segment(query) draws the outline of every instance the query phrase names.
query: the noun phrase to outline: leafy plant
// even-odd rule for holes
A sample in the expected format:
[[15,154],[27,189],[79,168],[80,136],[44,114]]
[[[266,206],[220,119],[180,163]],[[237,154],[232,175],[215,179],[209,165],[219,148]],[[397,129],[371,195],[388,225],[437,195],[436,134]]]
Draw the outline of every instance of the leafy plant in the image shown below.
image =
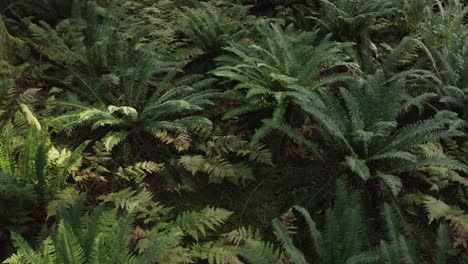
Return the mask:
[[[467,191],[468,158],[467,131],[468,37],[466,0],[241,0],[180,1],[175,0],[1,0],[0,5],[0,203],[0,263],[127,263],[285,264],[298,263],[465,263],[468,245]],[[283,216],[270,221],[292,203],[304,205],[291,207]],[[382,217],[377,209],[381,200],[392,203],[384,206]],[[347,174],[351,190],[338,175]],[[329,187],[338,180],[335,192]],[[241,212],[229,221],[235,211]]]
[[36,128],[40,129],[41,125],[39,123],[32,107],[37,93],[38,89],[31,88],[23,92],[18,91],[16,88],[16,83],[23,72],[29,65],[25,64],[15,68],[0,80],[0,124],[5,127],[9,122],[14,121],[18,123],[26,123],[36,127]]
[[[317,89],[346,79],[347,75],[332,72],[340,67],[350,65],[346,62],[346,57],[341,50],[350,45],[346,43],[337,43],[330,40],[330,35],[320,40],[317,32],[302,32],[294,35],[292,26],[283,29],[277,24],[272,24],[262,20],[257,26],[257,31],[260,35],[258,43],[246,45],[232,43],[230,47],[226,48],[232,55],[221,56],[217,60],[221,65],[214,71],[215,75],[227,78],[227,80],[237,82],[234,90],[242,91],[243,98],[250,103],[245,103],[225,114],[224,119],[235,117],[243,114],[265,110],[272,112],[273,121],[293,123],[292,95],[306,95]],[[268,120],[264,120],[264,125],[256,131],[250,143],[255,144],[275,129]]]
[[[429,224],[435,221],[446,221],[450,222],[451,232],[455,238],[454,246],[462,246],[466,248],[468,244],[466,237],[468,233],[468,217],[463,208],[466,204],[465,195],[468,185],[467,179],[458,172],[443,166],[430,165],[419,169],[418,170],[416,177],[421,179],[421,183],[426,184],[427,188],[420,187],[412,192],[406,193],[403,197],[403,204],[406,205],[408,210],[415,212],[419,208],[423,208],[428,220]],[[447,159],[448,157],[444,152],[441,145],[431,144],[427,144],[420,147],[422,154],[428,157],[433,157]],[[456,192],[459,194],[449,198],[444,192]]]
[[468,97],[467,93],[468,85],[468,75],[466,74],[468,67],[467,54],[468,56],[468,32],[464,18],[468,11],[468,8],[463,6],[461,2],[457,0],[453,0],[444,5],[438,1],[436,6],[437,13],[427,7],[429,14],[428,19],[423,22],[419,31],[422,39],[429,51],[432,57],[437,63],[432,75],[433,88],[440,97],[440,101],[453,111],[457,111],[466,118],[468,113],[467,104]]
[[183,85],[176,87],[169,86],[169,89],[163,86],[158,86],[159,89],[154,91],[149,98],[145,97],[145,87],[139,86],[140,90],[134,90],[128,91],[128,104],[94,107],[77,104],[63,103],[60,105],[69,106],[78,110],[59,116],[53,120],[63,129],[70,128],[82,125],[89,126],[93,129],[105,127],[110,131],[101,139],[108,151],[123,141],[131,138],[134,143],[133,147],[138,147],[136,144],[144,132],[150,135],[162,130],[177,131],[188,131],[197,127],[211,126],[211,121],[205,117],[194,115],[194,113],[203,110],[203,106],[212,104],[211,98],[219,95],[217,91],[213,89],[205,89],[206,86],[211,84],[213,80],[206,79],[202,79],[192,85],[192,87]]
[[7,128],[2,131],[2,137],[0,140],[0,172],[9,175],[19,182],[35,189],[40,203],[44,204],[53,197],[54,193],[65,186],[67,179],[72,173],[78,169],[81,161],[81,154],[87,144],[87,141],[72,151],[62,149],[61,153],[63,156],[57,156],[59,151],[48,142],[48,134],[44,131],[39,131],[33,127],[28,129],[26,135],[22,136],[15,135],[11,127]]
[[[344,180],[338,180],[336,187],[336,198],[334,206],[327,210],[324,224],[323,231],[319,231],[316,224],[312,219],[308,211],[302,207],[296,206],[294,208],[304,219],[307,226],[308,234],[311,238],[314,255],[314,259],[320,261],[320,263],[376,263],[380,257],[378,253],[367,248],[366,247],[367,242],[365,237],[364,222],[357,192],[350,194],[347,192]],[[284,251],[292,263],[308,263],[304,254],[305,252],[296,247],[288,231],[288,226],[283,224],[279,219],[275,219],[272,224],[276,235]]]
[[405,124],[398,119],[405,110],[413,106],[417,106],[424,102],[424,95],[414,98],[409,96],[406,91],[404,79],[396,77],[388,81],[380,71],[366,79],[358,79],[349,85],[348,89],[340,88],[341,99],[330,90],[323,90],[311,97],[297,97],[296,102],[307,115],[321,126],[323,136],[338,147],[345,155],[344,164],[354,173],[365,181],[371,178],[381,178],[395,196],[402,187],[400,179],[393,174],[410,172],[422,167],[432,164],[466,172],[466,166],[451,159],[434,157],[426,158],[415,152],[415,147],[421,144],[455,136],[463,136],[464,134],[461,130],[465,124],[455,113],[447,111],[439,111],[432,117]]
[[18,182],[18,180],[0,171],[0,211],[1,215],[0,220],[0,234],[7,230],[14,230],[17,232],[23,232],[28,226],[27,224],[32,221],[31,215],[33,211],[34,206],[37,205],[37,196],[35,190],[29,185]]
[[227,2],[222,5],[216,5],[211,2],[203,2],[193,1],[194,8],[190,8],[185,6],[181,8],[183,20],[183,24],[180,29],[193,43],[204,51],[217,53],[231,41],[238,41],[249,29],[249,23],[253,17],[248,15],[249,10],[249,6],[233,4]]
[[[147,30],[144,26],[136,26],[128,29],[123,18],[125,14],[122,10],[119,0],[114,0],[109,7],[105,8],[99,5],[94,1],[88,1],[86,11],[82,18],[63,20],[54,29],[44,22],[30,25],[34,47],[54,63],[54,69],[62,69],[57,76],[42,76],[46,79],[66,88],[66,92],[75,94],[86,100],[90,104],[118,105],[123,103],[141,110],[144,103],[139,101],[149,93],[149,83],[153,81],[154,74],[170,71],[174,69],[174,64],[162,62],[156,50],[157,45],[153,42],[148,42],[144,40]],[[126,95],[124,99],[120,98],[121,93]]]
[[[393,210],[392,210],[388,204],[385,204],[383,213],[386,223],[388,240],[380,240],[380,250],[382,257],[385,261],[385,263],[393,264],[400,263],[410,264],[411,263],[421,263],[422,259],[415,248],[413,243],[404,235],[402,234],[401,225]],[[444,225],[440,225],[438,229],[436,242],[435,243],[435,251],[433,255],[435,259],[432,263],[443,264],[448,263],[448,254],[450,243],[448,235],[448,228]]]
[[[147,219],[147,214],[142,214],[140,202],[147,203],[152,197],[130,194],[126,197],[134,197],[122,207],[107,209],[105,203],[116,199],[109,197],[91,211],[83,214],[85,207],[85,194],[81,193],[67,202],[63,200],[59,203],[54,214],[58,222],[49,236],[40,242],[38,248],[34,249],[19,235],[13,233],[14,242],[18,251],[3,263],[11,263],[117,263],[188,263],[198,259],[206,259],[210,263],[241,263],[236,256],[236,251],[239,247],[235,245],[223,245],[225,239],[202,241],[213,231],[227,220],[231,212],[221,209],[208,207],[199,211],[188,211],[180,214],[173,221],[169,221],[168,210],[161,206],[153,207],[159,211],[158,221],[148,229],[143,226],[137,226],[137,219]],[[195,242],[187,244],[183,241],[191,237]],[[123,213],[119,213],[119,209],[123,209]],[[125,195],[120,191],[119,196]]]
[[13,232],[13,238],[18,251],[3,263],[97,263],[155,263],[162,259],[169,258],[170,253],[174,255],[173,259],[181,260],[178,256],[180,233],[176,231],[159,237],[144,253],[137,255],[131,250],[132,233],[135,217],[133,208],[119,217],[116,210],[106,210],[101,206],[94,209],[92,213],[81,216],[81,211],[84,205],[84,196],[80,195],[75,203],[69,209],[63,204],[58,208],[57,216],[59,221],[55,233],[41,242],[39,249],[34,249],[21,237]]
[[372,45],[374,45],[371,39],[371,33],[379,19],[395,12],[397,9],[399,1],[394,1],[372,0],[368,1],[364,0],[321,0],[320,5],[319,16],[313,18],[318,21],[325,31],[333,33],[336,38],[342,41],[351,41],[356,44],[357,58],[360,65],[367,72],[373,72],[375,68],[372,56]]
[[[197,155],[184,155],[179,158],[177,162],[185,169],[193,175],[201,173],[208,174],[208,183],[221,183],[225,180],[235,183],[243,182],[254,179],[253,165],[272,165],[272,154],[262,145],[250,146],[247,141],[243,140],[238,137],[233,135],[227,136],[217,136],[215,135],[203,140],[201,144],[197,144],[196,149],[201,153]],[[235,161],[241,159],[243,161]],[[229,158],[233,156],[236,158]]]
[[[383,261],[387,263],[426,263],[409,238],[403,234],[401,225],[395,213],[388,204],[384,205],[383,217],[386,223],[386,239],[382,238],[376,249],[370,239],[366,237],[365,225],[358,196],[358,192],[348,193],[344,180],[338,179],[336,189],[336,199],[332,208],[327,209],[324,224],[323,231],[320,231],[307,210],[299,206],[294,206],[294,211],[304,218],[307,231],[307,233],[313,241],[306,246],[312,247],[312,250],[304,250],[294,244],[291,234],[301,235],[301,232],[294,223],[298,220],[290,217],[273,220],[273,227],[284,252],[288,259],[289,263],[307,263],[309,257],[321,263],[379,263]],[[450,247],[450,243],[447,226],[440,224],[434,246],[436,250],[430,255],[432,259],[431,263],[449,263],[450,258],[448,254]],[[247,254],[248,263],[268,263],[255,254],[250,259]]]

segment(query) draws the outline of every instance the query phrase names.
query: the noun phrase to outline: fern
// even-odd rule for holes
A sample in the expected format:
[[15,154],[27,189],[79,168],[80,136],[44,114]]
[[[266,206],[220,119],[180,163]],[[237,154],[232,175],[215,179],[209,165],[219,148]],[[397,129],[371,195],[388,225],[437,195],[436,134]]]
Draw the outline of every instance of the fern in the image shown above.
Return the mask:
[[117,192],[106,195],[99,196],[99,199],[104,203],[111,203],[117,208],[124,210],[128,210],[133,207],[136,219],[141,219],[144,223],[148,224],[159,220],[171,210],[166,208],[158,202],[154,202],[154,196],[151,192],[144,188],[140,190],[132,190],[131,188],[127,188]]
[[[386,263],[401,263],[402,260],[405,263],[421,263],[421,257],[417,252],[408,238],[401,234],[401,230],[400,223],[395,214],[394,210],[387,204],[385,204],[383,213],[388,231],[388,240],[386,241],[381,240],[380,246],[381,254]],[[435,254],[436,258],[436,263],[440,264],[447,263],[446,255],[448,251],[448,239],[446,226],[440,224],[436,242],[436,250]]]
[[1,203],[0,210],[1,213],[0,222],[1,227],[0,234],[8,230],[15,230],[19,232],[27,229],[28,225],[32,220],[31,215],[33,209],[37,204],[38,200],[37,194],[32,186],[20,182],[12,175],[0,172],[0,199]]
[[[211,121],[204,117],[195,115],[195,113],[201,111],[204,106],[213,104],[210,99],[219,95],[214,89],[202,90],[203,86],[197,89],[186,86],[181,86],[166,90],[161,90],[156,92],[146,100],[140,111],[130,106],[120,106],[108,105],[105,110],[92,107],[80,107],[70,114],[68,113],[55,118],[53,122],[62,129],[73,128],[77,126],[90,126],[94,129],[104,127],[110,130],[102,139],[102,140],[108,152],[119,144],[126,141],[130,138],[138,137],[142,134],[158,134],[161,130],[174,131],[181,134],[199,127],[211,126]],[[136,99],[140,103],[142,98]]]
[[18,118],[18,114],[30,125],[35,127],[40,130],[41,126],[35,113],[31,110],[38,89],[29,89],[21,93],[16,89],[16,81],[26,69],[30,67],[27,63],[14,68],[9,74],[0,80],[0,124],[4,125]]
[[207,236],[207,230],[215,231],[217,227],[224,223],[228,219],[232,212],[223,209],[207,207],[199,212],[195,212],[191,211],[185,212],[179,215],[175,221],[174,224],[179,227],[185,232],[192,237],[197,240],[202,237]]
[[206,174],[210,183],[222,183],[224,180],[237,184],[253,179],[253,174],[252,167],[256,165],[258,166],[265,165],[272,165],[272,156],[270,151],[264,146],[260,144],[252,146],[246,141],[234,135],[219,136],[212,134],[208,134],[200,144],[195,145],[195,149],[201,153],[197,155],[184,155],[178,158],[177,163],[187,171],[193,175]]
[[373,43],[371,37],[372,28],[378,28],[379,19],[392,14],[396,12],[398,7],[399,1],[393,1],[371,0],[372,1],[356,0],[347,1],[345,0],[320,0],[320,9],[317,16],[310,17],[319,22],[323,31],[333,33],[336,38],[342,41],[351,41],[356,43],[356,56],[359,63],[366,72],[371,73],[375,71],[375,64],[372,55],[372,47]]
[[[186,247],[182,247],[182,240],[185,235],[198,239],[206,235],[208,230],[214,230],[226,221],[232,212],[221,209],[207,208],[197,212],[187,212],[179,216],[173,221],[169,221],[165,218],[150,230],[146,231],[139,229],[147,234],[134,244],[135,229],[134,224],[141,207],[149,205],[149,201],[146,201],[132,193],[126,196],[131,199],[123,214],[118,214],[116,209],[105,209],[104,204],[101,204],[89,212],[83,215],[84,197],[82,193],[73,203],[66,205],[62,202],[56,213],[59,223],[55,231],[42,241],[39,248],[34,249],[18,235],[14,235],[17,252],[8,259],[5,263],[96,263],[96,260],[100,263],[190,263],[194,259],[205,259],[212,263],[241,263],[237,257],[237,246],[225,246],[219,241],[200,242]],[[167,211],[162,210],[160,216],[167,216]],[[114,199],[109,197],[104,200],[105,203]],[[152,219],[145,214],[142,219]],[[133,251],[133,245],[137,248],[137,252]]]
[[208,2],[203,2],[193,1],[194,8],[182,7],[182,16],[184,21],[183,25],[180,29],[194,44],[206,52],[219,52],[229,41],[236,41],[250,29],[248,25],[252,17],[248,16],[249,6],[244,6],[232,4],[227,4],[224,6],[216,6],[212,3]]
[[122,168],[120,167],[117,172],[116,175],[128,181],[132,181],[139,185],[140,186],[145,186],[144,179],[147,175],[148,174],[156,173],[161,171],[163,168],[163,164],[160,164],[152,162],[147,161],[145,162],[139,162],[131,166],[125,167],[127,168]]
[[[451,168],[464,171],[463,166],[457,166],[453,162],[440,158],[425,159],[417,150],[418,145],[464,134],[458,128],[459,123],[462,128],[463,124],[454,112],[438,111],[434,117],[408,124],[398,124],[398,119],[404,111],[405,101],[407,97],[404,77],[389,81],[384,77],[383,73],[379,72],[366,79],[357,79],[349,84],[349,88],[340,90],[342,101],[330,91],[322,90],[316,95],[309,98],[297,97],[296,102],[307,115],[318,124],[321,125],[323,136],[330,141],[335,142],[346,155],[345,164],[350,170],[364,180],[377,177],[384,174],[391,175],[397,173],[412,172],[414,167],[426,166],[439,164],[443,167]],[[385,177],[384,181],[395,195],[401,187],[401,183],[393,177]]]
[[40,204],[45,205],[53,197],[55,193],[63,188],[67,185],[67,179],[78,170],[82,151],[86,147],[87,141],[72,151],[65,148],[62,149],[63,156],[58,157],[57,150],[50,142],[49,133],[44,129],[40,131],[33,127],[26,129],[23,135],[19,135],[20,131],[14,131],[10,124],[3,128],[3,135],[0,141],[0,172],[7,174],[17,181],[17,182],[34,189]]
[[[327,210],[323,231],[319,231],[316,224],[306,209],[296,206],[294,208],[305,220],[310,238],[311,237],[314,251],[317,259],[322,263],[374,263],[381,258],[375,251],[366,251],[364,247],[365,243],[363,233],[364,231],[362,222],[361,209],[355,193],[349,194],[346,189],[345,182],[341,179],[337,181],[335,205],[332,208]],[[276,218],[272,223],[277,237],[292,263],[307,263],[303,252],[295,246],[287,231],[286,227]]]
[[222,245],[218,245],[214,243],[205,243],[204,245],[200,246],[195,245],[192,249],[196,252],[197,257],[202,260],[206,260],[210,264],[239,264],[243,263],[239,259],[235,250],[226,246]]
[[[283,29],[280,25],[261,20],[255,28],[260,36],[256,44],[246,45],[232,43],[226,50],[232,54],[216,58],[220,65],[214,72],[215,75],[220,76],[237,83],[234,89],[244,91],[245,98],[250,104],[240,106],[227,113],[225,119],[256,110],[269,109],[272,113],[273,119],[279,124],[283,123],[289,107],[292,103],[291,98],[295,95],[308,95],[314,90],[320,87],[329,85],[346,79],[345,75],[329,75],[323,74],[341,66],[349,66],[342,51],[351,44],[347,43],[338,43],[331,41],[329,36],[319,41],[317,31],[311,32],[303,32],[295,36],[290,26]],[[274,130],[269,123],[265,123],[255,134],[252,141],[256,143]]]

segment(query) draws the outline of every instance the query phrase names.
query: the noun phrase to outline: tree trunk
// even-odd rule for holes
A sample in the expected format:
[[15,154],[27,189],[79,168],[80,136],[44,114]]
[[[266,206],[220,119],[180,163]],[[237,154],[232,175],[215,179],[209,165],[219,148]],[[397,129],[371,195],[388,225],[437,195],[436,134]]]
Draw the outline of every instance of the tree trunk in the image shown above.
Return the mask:
[[13,65],[20,63],[20,59],[25,59],[28,55],[29,51],[27,47],[24,42],[24,41],[9,34],[1,16],[0,17],[0,59],[9,63]]

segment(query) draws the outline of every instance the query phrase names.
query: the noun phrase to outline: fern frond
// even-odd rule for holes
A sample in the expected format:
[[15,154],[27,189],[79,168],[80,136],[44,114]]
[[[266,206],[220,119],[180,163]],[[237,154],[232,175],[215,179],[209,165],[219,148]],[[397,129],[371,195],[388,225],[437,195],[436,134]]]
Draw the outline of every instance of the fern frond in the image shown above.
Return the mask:
[[303,264],[307,263],[303,254],[293,243],[293,242],[286,229],[278,219],[274,219],[272,222],[272,226],[275,231],[275,234],[280,243],[281,243],[282,247],[286,253],[293,263]]
[[84,264],[85,262],[85,257],[83,253],[83,250],[76,236],[73,232],[71,228],[67,226],[67,224],[62,221],[58,224],[57,239],[57,247],[56,249],[57,253],[57,257],[61,262],[65,263]]
[[229,218],[232,212],[223,209],[217,208],[212,208],[208,207],[198,212],[196,211],[189,211],[181,213],[177,218],[174,223],[174,225],[179,227],[185,232],[192,237],[197,240],[202,237],[206,236],[208,230],[214,231]]

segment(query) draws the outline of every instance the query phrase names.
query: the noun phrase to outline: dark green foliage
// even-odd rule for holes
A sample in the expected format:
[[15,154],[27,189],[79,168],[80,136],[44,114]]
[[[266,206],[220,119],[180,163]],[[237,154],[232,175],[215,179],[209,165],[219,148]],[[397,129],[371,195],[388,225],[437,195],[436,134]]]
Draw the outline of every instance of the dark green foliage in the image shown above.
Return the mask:
[[[387,232],[387,239],[380,242],[380,250],[382,257],[385,261],[385,263],[393,264],[400,263],[410,264],[415,263],[424,263],[421,257],[417,252],[413,244],[402,232],[400,222],[395,213],[388,204],[385,204],[383,214],[383,216],[386,222]],[[447,259],[449,247],[450,244],[446,225],[440,225],[437,232],[437,236],[434,251],[435,249],[435,260],[430,263],[442,264],[449,263]]]
[[162,244],[160,245],[155,244],[144,253],[136,256],[131,252],[130,246],[135,215],[132,208],[123,215],[118,217],[115,210],[106,210],[101,206],[94,209],[92,213],[88,215],[82,216],[81,212],[83,208],[84,197],[82,194],[70,208],[66,208],[63,203],[59,206],[57,214],[58,218],[58,225],[54,235],[47,238],[41,243],[41,248],[33,250],[24,239],[14,233],[13,237],[15,245],[18,249],[17,253],[8,259],[5,263],[45,263],[49,264],[54,263],[156,263],[157,259],[162,257],[163,253],[169,251],[177,246],[177,235],[163,237],[157,242]]
[[344,74],[331,74],[337,68],[349,65],[346,61],[346,57],[341,50],[350,45],[346,43],[337,43],[330,40],[330,36],[320,39],[317,31],[309,32],[294,33],[291,25],[284,29],[279,25],[260,20],[256,28],[260,36],[258,43],[247,45],[232,43],[230,47],[225,49],[233,54],[216,58],[220,65],[214,72],[215,75],[227,78],[228,80],[237,82],[234,90],[242,93],[248,103],[242,105],[226,113],[224,119],[231,118],[244,114],[266,109],[272,113],[272,120],[264,120],[264,125],[258,129],[252,139],[252,144],[257,143],[275,129],[275,124],[280,124],[284,122],[291,123],[291,112],[291,99],[295,96],[307,96],[317,89],[347,79]]
[[[140,87],[141,90],[134,90],[128,91],[128,106],[125,101],[121,106],[113,105],[94,107],[75,103],[59,102],[57,104],[66,107],[70,107],[75,110],[59,116],[53,120],[54,124],[62,129],[73,128],[80,126],[91,126],[92,129],[97,129],[103,127],[107,127],[110,131],[106,134],[102,140],[107,150],[111,150],[115,146],[131,136],[140,136],[144,132],[151,135],[162,130],[175,131],[186,131],[207,126],[211,126],[211,121],[205,117],[193,114],[202,111],[204,106],[213,104],[210,99],[219,95],[217,91],[213,89],[203,89],[207,86],[211,84],[213,80],[203,79],[194,82],[193,87],[187,86],[170,87],[158,86],[159,90],[154,91],[152,95],[147,99],[142,90],[147,88]],[[133,99],[139,91],[142,97],[138,99]]]
[[[84,19],[69,19],[63,21],[54,29],[42,21],[39,25],[31,24],[30,29],[34,37],[33,42],[37,49],[60,67],[65,67],[67,76],[64,83],[68,91],[75,93],[85,99],[90,103],[112,104],[116,105],[118,102],[141,109],[143,106],[139,100],[147,95],[149,83],[152,79],[152,74],[163,72],[173,69],[172,65],[160,61],[155,53],[156,46],[152,43],[140,43],[145,35],[147,28],[140,26],[128,31],[122,19],[123,13],[119,5],[120,1],[113,1],[112,5],[106,9],[99,8],[95,1],[88,1]],[[119,93],[127,93],[124,101],[120,102]],[[110,87],[120,87],[113,92],[109,92]]]
[[231,41],[237,42],[249,29],[249,22],[253,21],[253,17],[248,16],[249,7],[235,4],[227,3],[218,7],[214,3],[193,1],[194,8],[182,7],[182,15],[184,22],[180,29],[193,43],[204,51],[217,53]]
[[464,18],[468,12],[468,9],[461,4],[458,0],[453,0],[444,6],[441,4],[437,5],[438,12],[429,11],[430,18],[423,22],[421,31],[422,39],[436,62],[437,66],[432,76],[434,81],[434,89],[440,96],[440,102],[444,103],[449,109],[457,111],[467,119],[468,110],[467,106],[468,98],[467,92],[468,86],[468,32],[466,29],[466,22]]
[[313,18],[318,21],[325,31],[333,33],[336,38],[342,41],[353,41],[356,46],[357,59],[362,68],[367,72],[371,72],[375,71],[375,67],[373,59],[373,48],[374,44],[371,38],[371,33],[374,28],[378,28],[378,19],[394,13],[399,5],[399,1],[393,0],[329,0],[320,0],[320,7],[319,16]]
[[273,220],[273,228],[278,239],[281,243],[284,251],[293,263],[307,263],[303,254],[309,254],[313,251],[313,260],[320,260],[320,263],[376,263],[380,258],[377,252],[366,249],[366,238],[365,223],[363,218],[363,214],[357,192],[350,194],[346,189],[346,183],[342,180],[338,180],[336,188],[336,199],[333,207],[326,211],[325,222],[321,232],[307,210],[298,206],[294,207],[295,211],[304,218],[308,235],[312,241],[311,249],[302,252],[293,243],[286,226],[277,219]]
[[405,79],[397,76],[389,80],[386,79],[383,73],[379,72],[364,79],[359,78],[349,84],[347,89],[340,88],[341,99],[329,90],[322,90],[317,94],[310,97],[297,97],[296,102],[307,115],[321,126],[323,135],[327,140],[338,146],[345,155],[344,164],[354,173],[362,179],[381,178],[395,196],[401,188],[401,182],[394,174],[414,171],[415,169],[433,164],[440,164],[456,170],[467,171],[466,166],[455,161],[448,159],[433,157],[427,158],[419,156],[414,150],[418,145],[451,137],[465,135],[462,129],[466,123],[457,117],[457,113],[446,111],[439,111],[432,117],[407,124],[399,124],[399,117],[406,111],[415,106],[419,107],[424,101],[409,96],[406,90]]
[[0,234],[8,230],[14,230],[17,232],[25,231],[28,222],[32,221],[31,214],[34,207],[37,203],[37,195],[32,187],[19,182],[13,177],[8,175],[3,172],[0,172],[0,225],[1,227]]
[[468,243],[468,185],[467,111],[468,65],[468,2],[460,0],[391,0],[249,1],[220,0],[200,1],[176,0],[0,0],[0,129],[0,262],[9,263],[202,263],[206,264],[377,263],[464,263]]
[[[76,94],[86,100],[86,103],[80,100],[56,101],[55,105],[60,109],[69,110],[53,119],[53,125],[60,130],[74,128],[78,126],[90,126],[94,129],[105,127],[110,129],[102,140],[108,150],[129,138],[138,141],[142,133],[152,134],[161,130],[182,131],[212,125],[209,119],[193,114],[212,104],[210,99],[220,95],[217,91],[211,88],[215,80],[202,78],[204,76],[194,75],[178,80],[177,76],[183,63],[167,63],[161,60],[155,49],[155,43],[141,42],[147,31],[143,25],[129,30],[123,25],[120,1],[114,1],[111,6],[104,11],[103,18],[98,13],[99,9],[94,1],[88,1],[86,19],[82,21],[64,21],[54,30],[44,24],[42,28],[35,25],[30,26],[36,36],[36,42],[50,59],[64,66],[73,80],[67,90]],[[83,66],[89,71],[82,71]],[[84,21],[83,27],[78,26]],[[62,31],[64,35],[58,35]]]

